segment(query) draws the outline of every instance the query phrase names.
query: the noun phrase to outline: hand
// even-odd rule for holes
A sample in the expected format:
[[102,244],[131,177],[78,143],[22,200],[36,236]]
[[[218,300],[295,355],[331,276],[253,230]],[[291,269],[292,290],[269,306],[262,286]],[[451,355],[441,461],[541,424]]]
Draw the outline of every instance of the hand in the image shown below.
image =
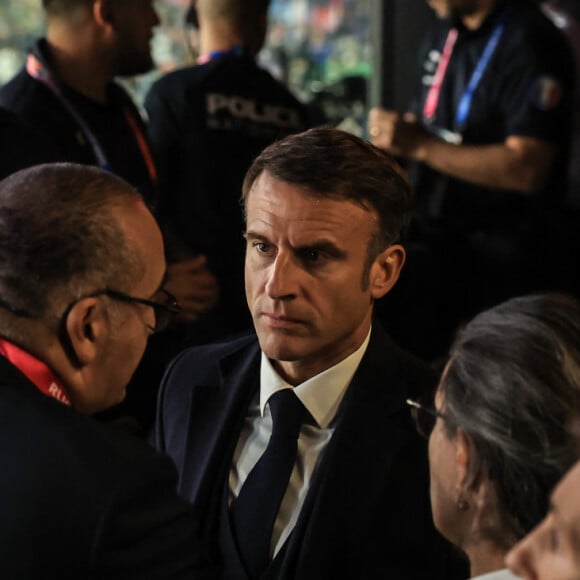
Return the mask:
[[182,309],[176,320],[185,322],[194,322],[203,314],[213,308],[219,300],[219,286],[216,278],[206,266],[207,260],[205,256],[200,255],[193,258],[188,258],[175,263],[167,264],[167,281],[164,287],[175,296]]
[[433,138],[420,125],[415,115],[408,113],[402,115],[397,112],[376,107],[370,110],[368,118],[369,135],[373,144],[396,156],[414,160],[422,160],[424,156],[424,146]]

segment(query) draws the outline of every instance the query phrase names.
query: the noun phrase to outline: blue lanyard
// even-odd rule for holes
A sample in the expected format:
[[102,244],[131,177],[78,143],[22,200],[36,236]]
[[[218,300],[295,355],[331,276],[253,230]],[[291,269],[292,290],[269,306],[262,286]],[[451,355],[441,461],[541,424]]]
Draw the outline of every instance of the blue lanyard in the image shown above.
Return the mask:
[[470,113],[474,94],[487,67],[494,53],[505,30],[508,14],[506,9],[497,23],[476,66],[472,74],[468,84],[460,100],[455,119],[455,125],[458,130],[464,127]]
[[213,51],[209,53],[201,55],[197,58],[197,64],[205,64],[216,58],[232,55],[239,56],[244,54],[243,46],[235,45],[225,50],[219,50]]

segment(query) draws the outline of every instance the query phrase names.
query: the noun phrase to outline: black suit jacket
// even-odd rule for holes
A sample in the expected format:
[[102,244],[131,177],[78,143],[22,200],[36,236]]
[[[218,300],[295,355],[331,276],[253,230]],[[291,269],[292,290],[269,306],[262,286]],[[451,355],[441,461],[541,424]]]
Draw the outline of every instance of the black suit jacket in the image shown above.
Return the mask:
[[[467,573],[450,546],[433,528],[429,501],[426,447],[414,431],[404,399],[434,385],[435,378],[427,367],[396,347],[376,324],[368,348],[341,404],[333,436],[314,474],[311,486],[294,531],[266,574],[266,578],[307,580],[325,578],[413,580],[465,578]],[[259,385],[260,349],[254,335],[227,344],[207,346],[186,351],[171,364],[162,384],[155,435],[156,445],[172,457],[180,471],[179,492],[193,503],[205,534],[213,548],[213,557],[224,578],[247,578],[239,559],[229,527],[226,504],[228,474],[246,410]]]
[[201,567],[191,508],[175,493],[176,473],[170,461],[140,441],[105,426],[42,394],[13,366],[4,358],[0,356],[0,578],[15,580],[37,580],[41,578],[78,579],[176,579],[195,578],[194,569]]

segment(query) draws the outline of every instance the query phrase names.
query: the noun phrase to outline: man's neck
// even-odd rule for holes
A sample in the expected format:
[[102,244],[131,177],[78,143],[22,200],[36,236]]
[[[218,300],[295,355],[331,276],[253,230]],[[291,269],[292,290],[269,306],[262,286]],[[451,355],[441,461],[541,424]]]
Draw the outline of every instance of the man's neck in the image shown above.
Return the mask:
[[237,34],[228,23],[219,21],[209,21],[206,23],[201,23],[200,28],[199,47],[201,55],[206,55],[217,52],[225,52],[237,46],[243,46],[243,40],[241,35]]
[[107,86],[113,79],[104,66],[99,63],[95,56],[78,48],[52,39],[48,35],[47,40],[51,67],[59,80],[79,93],[99,103],[105,103],[107,99]]
[[479,7],[471,14],[461,17],[461,21],[466,28],[470,30],[476,30],[480,27],[491,12],[497,3],[497,0],[479,0]]

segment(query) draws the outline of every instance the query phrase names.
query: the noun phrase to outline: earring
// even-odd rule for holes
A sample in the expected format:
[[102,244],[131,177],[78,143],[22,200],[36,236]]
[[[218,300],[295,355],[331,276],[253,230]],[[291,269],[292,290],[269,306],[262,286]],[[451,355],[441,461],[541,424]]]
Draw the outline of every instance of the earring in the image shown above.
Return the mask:
[[459,484],[457,484],[456,489],[457,498],[456,502],[456,506],[459,511],[464,511],[468,510],[469,506],[468,502],[464,499],[463,495],[464,491]]

